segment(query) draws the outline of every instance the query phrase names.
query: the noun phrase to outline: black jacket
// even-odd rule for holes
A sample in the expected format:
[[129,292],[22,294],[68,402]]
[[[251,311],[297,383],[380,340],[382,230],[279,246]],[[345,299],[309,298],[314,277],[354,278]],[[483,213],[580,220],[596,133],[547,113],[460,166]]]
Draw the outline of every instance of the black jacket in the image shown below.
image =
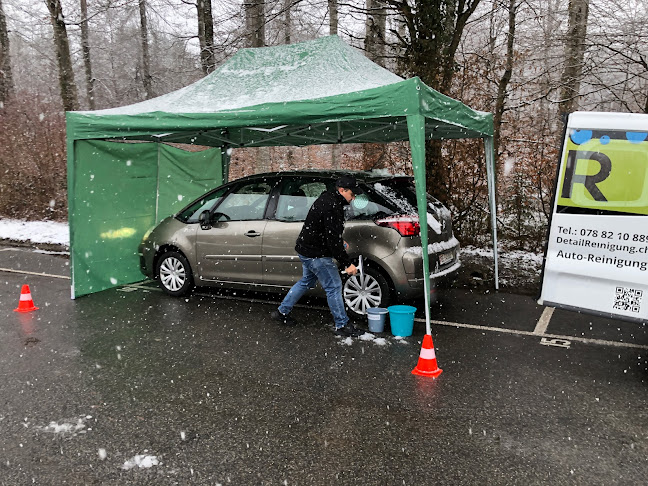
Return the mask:
[[295,250],[301,255],[312,258],[327,257],[333,257],[345,268],[351,265],[352,261],[347,255],[343,245],[342,235],[344,228],[344,206],[349,204],[345,198],[337,191],[325,191],[313,204],[310,209],[296,243]]

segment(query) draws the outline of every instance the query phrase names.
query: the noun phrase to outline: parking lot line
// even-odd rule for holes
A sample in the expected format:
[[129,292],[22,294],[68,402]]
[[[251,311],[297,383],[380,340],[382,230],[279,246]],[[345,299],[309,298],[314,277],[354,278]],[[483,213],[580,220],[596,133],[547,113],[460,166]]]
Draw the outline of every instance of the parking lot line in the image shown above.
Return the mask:
[[40,276],[50,277],[64,279],[70,280],[70,276],[66,276],[51,274],[35,272],[25,271],[21,271],[12,269],[0,268],[0,271],[12,273],[21,274]]
[[[583,343],[627,348],[642,349],[648,350],[648,345],[643,345],[631,343],[611,341],[573,336],[548,334],[542,334],[542,339],[550,338],[565,341],[574,341]],[[473,329],[487,331],[538,337],[539,335],[535,332],[485,326],[452,322],[446,321],[431,320],[430,322],[433,324],[455,327]],[[425,319],[415,317],[415,321],[424,323]]]
[[555,308],[551,307],[545,307],[544,311],[538,321],[534,330],[534,334],[540,335],[545,334],[550,320],[554,312]]

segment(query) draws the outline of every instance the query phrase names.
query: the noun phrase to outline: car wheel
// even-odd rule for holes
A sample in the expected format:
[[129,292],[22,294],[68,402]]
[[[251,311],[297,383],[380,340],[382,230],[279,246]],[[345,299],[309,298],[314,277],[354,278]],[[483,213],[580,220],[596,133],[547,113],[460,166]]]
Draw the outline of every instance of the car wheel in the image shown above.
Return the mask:
[[343,288],[343,295],[345,303],[349,312],[350,316],[360,317],[366,315],[367,308],[378,307],[386,307],[390,304],[391,291],[387,282],[380,272],[370,267],[365,267],[363,275],[357,274],[346,279]]
[[187,294],[193,285],[193,278],[190,266],[186,258],[181,253],[174,251],[170,251],[163,254],[159,259],[157,265],[157,274],[160,287],[168,294],[174,296],[181,296]]

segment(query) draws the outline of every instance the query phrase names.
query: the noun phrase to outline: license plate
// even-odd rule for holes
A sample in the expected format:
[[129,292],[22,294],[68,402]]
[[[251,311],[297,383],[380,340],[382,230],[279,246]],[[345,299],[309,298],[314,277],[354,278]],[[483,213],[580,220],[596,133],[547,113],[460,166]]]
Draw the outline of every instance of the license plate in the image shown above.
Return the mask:
[[439,255],[439,263],[441,266],[446,264],[452,261],[453,259],[453,252],[447,252]]

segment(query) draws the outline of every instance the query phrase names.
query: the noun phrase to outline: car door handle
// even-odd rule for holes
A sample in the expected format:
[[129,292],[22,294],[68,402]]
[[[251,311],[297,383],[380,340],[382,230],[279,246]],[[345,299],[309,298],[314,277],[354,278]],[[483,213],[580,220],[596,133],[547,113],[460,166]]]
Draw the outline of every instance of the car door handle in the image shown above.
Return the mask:
[[251,230],[244,234],[249,237],[254,237],[261,236],[261,233],[257,232],[253,230]]

